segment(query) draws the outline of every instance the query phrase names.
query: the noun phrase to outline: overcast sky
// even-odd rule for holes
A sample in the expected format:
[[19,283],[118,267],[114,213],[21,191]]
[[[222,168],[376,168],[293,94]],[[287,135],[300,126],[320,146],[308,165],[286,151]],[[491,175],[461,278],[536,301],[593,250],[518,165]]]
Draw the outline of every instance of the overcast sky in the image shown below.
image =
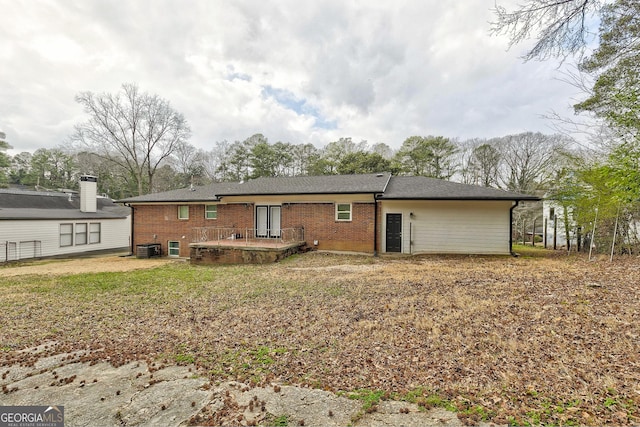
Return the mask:
[[123,83],[136,83],[140,89],[168,100],[173,108],[184,115],[192,130],[191,144],[207,150],[220,140],[243,140],[256,133],[263,133],[271,142],[312,143],[319,148],[341,137],[385,143],[396,150],[409,135],[440,135],[463,140],[476,137],[487,138],[528,131],[553,132],[543,115],[552,111],[571,116],[570,104],[575,103],[576,89],[560,80],[557,61],[522,63],[525,45],[508,50],[508,39],[489,35],[495,0],[451,1],[434,0],[354,1],[175,0],[119,1],[79,0],[40,1],[0,0],[0,128],[13,148],[9,154],[63,145],[77,124],[87,119],[74,97],[80,91],[117,93]]

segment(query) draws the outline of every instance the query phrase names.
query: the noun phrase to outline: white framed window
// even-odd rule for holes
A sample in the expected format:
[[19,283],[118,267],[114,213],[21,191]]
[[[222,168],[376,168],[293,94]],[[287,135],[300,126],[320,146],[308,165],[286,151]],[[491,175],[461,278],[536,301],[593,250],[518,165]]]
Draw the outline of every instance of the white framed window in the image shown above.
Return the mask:
[[205,205],[205,218],[208,219],[217,219],[217,205]]
[[334,206],[336,206],[336,220],[339,221],[351,221],[352,219],[352,205],[349,203],[338,203]]
[[90,223],[89,226],[89,244],[93,244],[100,243],[101,241],[101,223]]
[[85,223],[76,223],[75,226],[75,245],[83,245],[87,244],[87,224]]
[[178,206],[178,219],[183,220],[188,220],[189,218],[189,206],[187,205],[182,205]]
[[180,250],[180,246],[179,241],[169,241],[168,244],[168,256],[179,256]]
[[73,245],[73,224],[69,223],[60,224],[60,247],[65,247]]

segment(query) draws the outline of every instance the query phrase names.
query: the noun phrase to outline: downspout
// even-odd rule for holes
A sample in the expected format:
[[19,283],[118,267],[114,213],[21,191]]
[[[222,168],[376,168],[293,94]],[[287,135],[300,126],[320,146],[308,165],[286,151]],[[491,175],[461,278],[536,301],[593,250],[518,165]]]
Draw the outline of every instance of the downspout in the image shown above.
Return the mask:
[[519,256],[513,251],[512,247],[513,245],[513,228],[512,230],[513,222],[513,211],[519,204],[519,200],[515,200],[515,204],[510,208],[509,227],[509,247],[511,256],[515,257]]
[[[374,201],[374,237],[373,235],[374,241],[374,257],[378,257],[378,203],[379,197],[383,196],[392,177],[390,173],[382,191],[382,193],[373,193]],[[383,176],[383,174],[378,174],[379,177]]]
[[378,257],[378,244],[377,246],[378,238],[378,197],[375,193],[374,196],[374,237],[373,235],[374,243],[374,251],[373,255],[374,257]]
[[131,211],[131,228],[130,251],[130,255],[134,255],[135,254],[134,247],[134,222],[135,224],[134,218],[134,214],[135,210],[134,209],[130,204],[124,203],[124,206],[130,207]]

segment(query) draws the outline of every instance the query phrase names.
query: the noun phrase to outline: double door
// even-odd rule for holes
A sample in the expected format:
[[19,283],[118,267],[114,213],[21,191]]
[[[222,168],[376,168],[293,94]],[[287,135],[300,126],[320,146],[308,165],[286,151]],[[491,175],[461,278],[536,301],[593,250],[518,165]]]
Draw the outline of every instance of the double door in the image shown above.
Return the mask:
[[263,238],[279,238],[281,235],[281,206],[277,205],[258,205],[256,208],[256,237]]

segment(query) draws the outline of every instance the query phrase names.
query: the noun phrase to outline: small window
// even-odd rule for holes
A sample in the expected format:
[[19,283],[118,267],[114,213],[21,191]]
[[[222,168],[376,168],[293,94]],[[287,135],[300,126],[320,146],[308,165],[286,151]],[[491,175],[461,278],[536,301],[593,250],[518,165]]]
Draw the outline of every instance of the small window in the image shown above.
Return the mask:
[[89,243],[92,244],[96,244],[101,242],[101,224],[99,223],[90,223],[89,228]]
[[73,224],[60,224],[60,247],[65,247],[73,245]]
[[77,223],[75,226],[75,244],[78,245],[83,245],[87,244],[87,224],[85,223]]
[[346,203],[348,204],[336,204],[336,220],[339,221],[351,221],[351,204]]
[[217,219],[217,205],[206,205],[205,208],[205,218],[208,219]]
[[178,219],[183,220],[188,220],[189,218],[189,206],[187,205],[180,205],[182,206],[178,206]]
[[168,255],[171,256],[179,256],[180,252],[179,241],[169,241],[168,244]]

